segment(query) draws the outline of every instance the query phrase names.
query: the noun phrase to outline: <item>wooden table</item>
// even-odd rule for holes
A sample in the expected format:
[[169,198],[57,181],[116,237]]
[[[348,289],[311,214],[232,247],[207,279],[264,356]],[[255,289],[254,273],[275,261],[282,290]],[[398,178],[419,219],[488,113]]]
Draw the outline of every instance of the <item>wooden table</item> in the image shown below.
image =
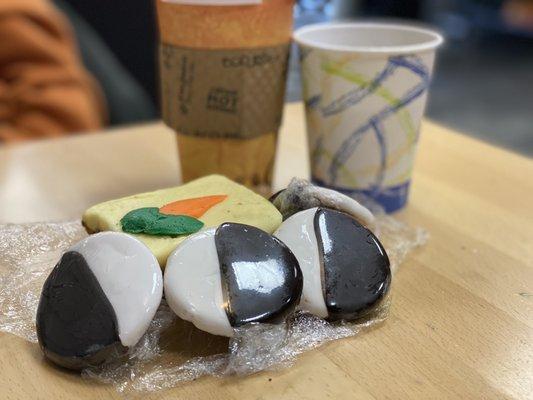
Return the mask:
[[[340,399],[533,399],[533,161],[461,135],[429,122],[424,122],[410,205],[397,216],[410,224],[424,226],[432,234],[429,243],[411,255],[395,279],[391,317],[384,325],[361,336],[332,343],[302,356],[291,369],[226,380],[202,379],[172,390],[146,397],[156,399]],[[174,136],[162,124],[152,124],[96,134],[0,148],[0,223],[77,218],[87,206],[102,200],[179,183]],[[38,347],[4,333],[0,338],[0,399],[108,399],[121,397],[110,387],[95,385],[44,363]],[[301,104],[287,105],[281,139],[275,187],[283,187],[292,175],[308,176]]]

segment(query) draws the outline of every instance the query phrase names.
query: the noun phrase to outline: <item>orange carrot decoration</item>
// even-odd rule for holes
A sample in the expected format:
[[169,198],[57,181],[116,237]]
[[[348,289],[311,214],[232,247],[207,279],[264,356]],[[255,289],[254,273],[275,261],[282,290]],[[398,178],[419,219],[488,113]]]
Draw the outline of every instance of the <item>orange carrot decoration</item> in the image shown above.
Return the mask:
[[225,195],[212,195],[203,197],[180,200],[167,204],[159,209],[160,213],[170,215],[184,215],[198,218],[205,214],[209,209],[225,200],[229,196]]

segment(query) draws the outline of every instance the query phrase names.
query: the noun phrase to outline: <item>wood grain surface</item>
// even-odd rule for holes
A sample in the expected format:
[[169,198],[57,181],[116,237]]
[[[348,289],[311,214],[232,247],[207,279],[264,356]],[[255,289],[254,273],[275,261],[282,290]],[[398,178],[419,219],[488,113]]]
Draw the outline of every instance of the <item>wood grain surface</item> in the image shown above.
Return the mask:
[[[381,326],[361,336],[335,342],[301,356],[292,368],[276,372],[265,372],[247,378],[201,379],[171,390],[142,397],[148,399],[358,399],[533,399],[533,161],[477,141],[429,122],[424,122],[409,206],[397,216],[412,225],[425,227],[431,235],[429,243],[411,255],[398,273],[393,285],[393,302],[390,318]],[[81,212],[92,204],[103,200],[180,183],[174,135],[159,123],[88,135],[0,148],[0,222],[20,222],[79,218]],[[85,381],[75,374],[56,369],[44,361],[38,346],[6,334],[0,334],[0,399],[117,399],[121,397],[113,388]],[[287,105],[276,170],[275,186],[280,189],[293,175],[308,176],[302,105]]]

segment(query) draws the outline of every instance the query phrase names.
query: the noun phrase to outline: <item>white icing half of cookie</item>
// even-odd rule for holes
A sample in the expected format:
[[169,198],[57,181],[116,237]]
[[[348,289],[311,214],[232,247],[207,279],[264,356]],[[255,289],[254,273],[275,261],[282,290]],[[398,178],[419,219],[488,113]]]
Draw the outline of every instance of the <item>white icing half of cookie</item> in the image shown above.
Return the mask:
[[229,337],[233,336],[233,331],[225,310],[219,262],[215,241],[215,235],[216,229],[209,229],[192,235],[179,245],[169,257],[166,265],[164,281],[165,297],[171,309],[181,318],[191,322],[198,328],[213,334]]
[[314,218],[317,208],[315,207],[295,214],[282,223],[274,235],[288,246],[297,258],[303,274],[303,289],[301,301],[298,308],[323,318],[327,317],[328,313],[323,293],[322,284],[322,276],[319,258],[318,246],[314,226]]
[[118,324],[118,334],[122,344],[129,347],[135,345],[146,331],[158,308],[162,297],[163,286],[161,269],[155,257],[145,245],[130,235],[117,232],[104,232],[90,236],[68,249],[79,253],[83,256],[106,296],[114,309]]

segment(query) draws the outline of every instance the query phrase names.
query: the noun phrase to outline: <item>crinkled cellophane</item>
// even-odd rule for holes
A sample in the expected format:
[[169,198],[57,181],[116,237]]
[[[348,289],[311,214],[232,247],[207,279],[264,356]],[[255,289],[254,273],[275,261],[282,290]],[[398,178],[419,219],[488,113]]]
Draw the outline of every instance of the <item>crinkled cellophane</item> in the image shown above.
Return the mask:
[[[172,313],[164,300],[145,335],[124,357],[100,366],[86,369],[82,373],[83,377],[114,385],[118,391],[127,394],[135,394],[166,389],[208,375],[222,377],[233,375],[247,375],[261,371],[284,368],[292,365],[300,354],[333,340],[355,336],[372,326],[383,322],[387,317],[391,300],[390,295],[370,317],[356,323],[330,323],[309,314],[298,312],[283,325],[258,324],[239,328],[231,339],[214,336],[196,329],[192,324],[181,320]],[[43,283],[63,252],[71,245],[87,235],[79,221],[57,223],[12,224],[0,225],[0,331],[16,335],[36,344],[35,316]],[[390,259],[393,275],[411,250],[425,243],[427,235],[424,230],[411,228],[389,216],[381,214],[377,219],[374,229],[387,251]]]

